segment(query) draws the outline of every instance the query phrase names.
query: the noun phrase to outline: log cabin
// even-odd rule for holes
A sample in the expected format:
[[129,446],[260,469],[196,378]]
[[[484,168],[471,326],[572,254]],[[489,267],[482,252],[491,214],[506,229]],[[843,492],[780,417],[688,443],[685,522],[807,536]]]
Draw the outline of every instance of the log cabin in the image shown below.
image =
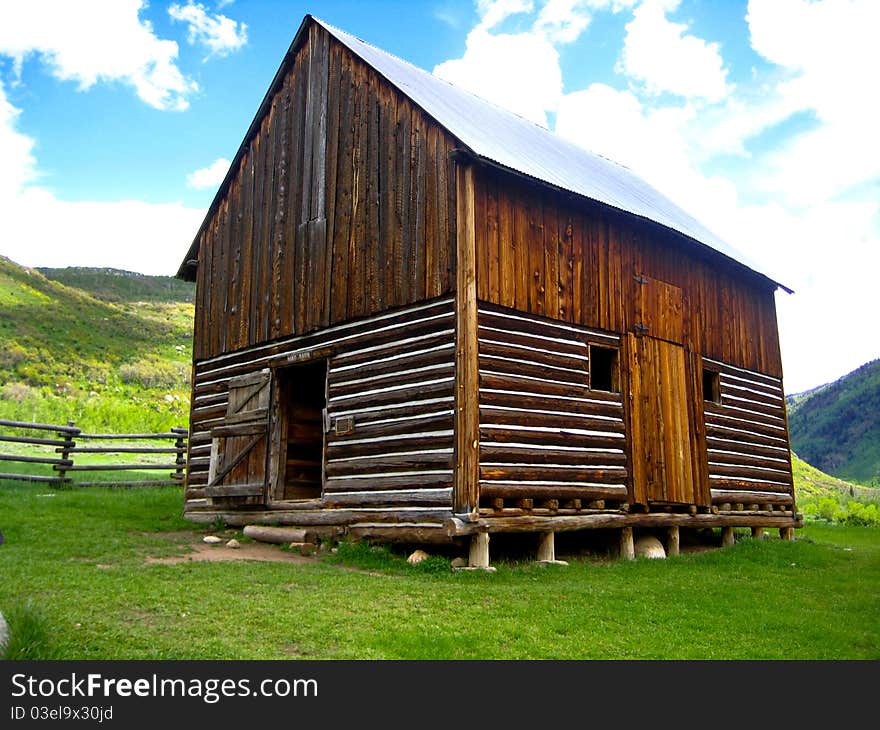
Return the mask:
[[469,545],[471,566],[486,567],[491,533],[533,532],[540,560],[554,560],[554,533],[597,528],[619,530],[622,555],[632,555],[633,530],[664,532],[669,552],[677,552],[680,528],[718,528],[727,544],[735,527],[776,528],[789,540],[801,519],[795,508],[774,294],[780,284],[627,169],[598,156],[311,16],[305,16],[177,273],[197,283],[189,447],[184,512],[191,521],[288,525],[330,535],[412,543],[453,542]]

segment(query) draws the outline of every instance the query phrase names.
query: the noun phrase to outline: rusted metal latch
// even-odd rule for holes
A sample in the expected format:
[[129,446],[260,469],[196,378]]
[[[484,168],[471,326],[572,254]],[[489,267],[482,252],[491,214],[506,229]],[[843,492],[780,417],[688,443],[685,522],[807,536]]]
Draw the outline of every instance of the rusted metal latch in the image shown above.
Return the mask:
[[634,326],[634,330],[639,334],[646,334],[649,330],[649,326],[643,323],[635,323]]

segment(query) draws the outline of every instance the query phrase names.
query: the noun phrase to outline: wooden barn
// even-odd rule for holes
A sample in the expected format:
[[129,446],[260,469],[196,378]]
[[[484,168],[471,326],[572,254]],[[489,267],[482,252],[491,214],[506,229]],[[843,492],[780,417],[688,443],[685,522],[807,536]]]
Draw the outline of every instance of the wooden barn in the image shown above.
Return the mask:
[[539,559],[554,559],[554,532],[598,528],[619,530],[623,555],[631,553],[633,531],[661,531],[675,553],[681,528],[719,528],[728,543],[735,527],[776,528],[789,539],[801,520],[795,509],[774,295],[780,284],[744,262],[731,248],[624,167],[595,155],[310,16],[305,17],[177,274],[197,282],[191,421],[185,512],[192,521],[289,525],[376,540],[469,543],[473,566],[486,566],[491,532],[535,533]]

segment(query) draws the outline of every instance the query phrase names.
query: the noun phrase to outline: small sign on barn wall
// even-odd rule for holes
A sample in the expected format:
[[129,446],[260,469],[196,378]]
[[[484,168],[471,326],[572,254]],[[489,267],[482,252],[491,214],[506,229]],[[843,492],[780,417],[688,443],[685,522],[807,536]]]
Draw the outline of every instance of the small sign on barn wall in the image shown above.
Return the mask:
[[355,425],[353,416],[342,416],[335,419],[335,436],[341,436],[353,434]]

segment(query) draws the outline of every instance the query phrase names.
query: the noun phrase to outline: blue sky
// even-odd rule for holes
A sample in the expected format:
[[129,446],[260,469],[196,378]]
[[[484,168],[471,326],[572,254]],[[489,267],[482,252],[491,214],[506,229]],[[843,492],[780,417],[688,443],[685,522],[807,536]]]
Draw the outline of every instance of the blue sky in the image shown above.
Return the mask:
[[149,273],[174,273],[303,16],[309,12],[372,43],[510,109],[632,169],[797,293],[777,296],[787,391],[794,392],[827,382],[880,355],[875,276],[880,266],[880,97],[874,77],[880,58],[874,36],[880,25],[880,4],[874,0],[427,0],[423,2],[230,0],[32,0],[0,4],[0,254],[27,266],[111,266]]

